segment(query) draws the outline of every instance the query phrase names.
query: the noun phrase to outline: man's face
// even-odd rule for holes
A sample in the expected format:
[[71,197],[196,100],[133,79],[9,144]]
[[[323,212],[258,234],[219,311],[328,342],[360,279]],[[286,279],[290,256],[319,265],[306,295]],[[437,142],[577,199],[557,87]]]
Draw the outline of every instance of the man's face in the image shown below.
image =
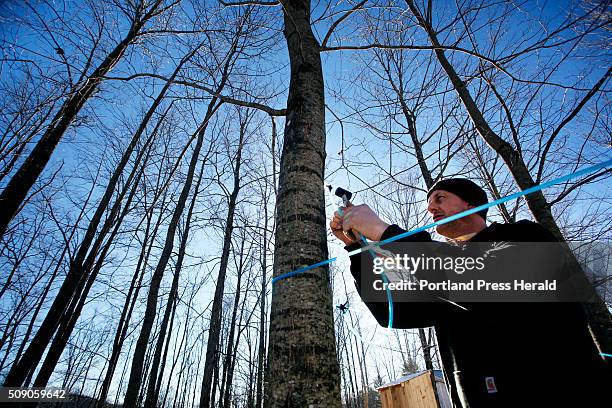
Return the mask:
[[[445,190],[435,190],[428,199],[428,205],[427,209],[430,213],[434,222],[461,212],[473,207],[458,196]],[[467,221],[465,217],[449,223],[438,226],[435,231],[442,235],[451,238],[456,238],[458,235],[454,232],[458,231],[461,224]]]

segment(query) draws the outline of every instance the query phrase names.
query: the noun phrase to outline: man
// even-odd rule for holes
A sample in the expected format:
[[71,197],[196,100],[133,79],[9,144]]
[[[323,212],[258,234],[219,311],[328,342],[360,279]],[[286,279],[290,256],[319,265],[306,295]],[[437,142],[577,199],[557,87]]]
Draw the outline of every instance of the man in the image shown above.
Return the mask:
[[[536,303],[487,303],[479,302],[455,304],[448,302],[394,302],[393,328],[403,329],[435,326],[443,366],[454,404],[459,407],[508,407],[567,406],[572,399],[581,398],[581,406],[600,406],[595,401],[603,403],[604,384],[611,385],[609,369],[599,353],[590,334],[581,304],[576,302]],[[554,236],[537,223],[524,220],[510,224],[486,223],[487,210],[436,227],[436,231],[454,244],[437,244],[451,249],[469,242],[555,242]],[[343,216],[336,212],[330,224],[333,234],[346,244],[346,250],[354,250],[362,245],[348,233],[359,233],[373,241],[384,240],[405,232],[401,227],[384,222],[366,205],[348,206],[342,210]],[[455,178],[439,181],[427,193],[428,211],[436,221],[487,203],[486,193],[471,180]],[[351,269],[358,292],[380,325],[388,326],[388,304],[363,296],[364,289],[376,279],[372,271],[373,259],[366,253],[351,256]],[[421,232],[397,241],[405,243],[432,242],[430,233]],[[400,244],[383,246],[397,253],[403,251]]]

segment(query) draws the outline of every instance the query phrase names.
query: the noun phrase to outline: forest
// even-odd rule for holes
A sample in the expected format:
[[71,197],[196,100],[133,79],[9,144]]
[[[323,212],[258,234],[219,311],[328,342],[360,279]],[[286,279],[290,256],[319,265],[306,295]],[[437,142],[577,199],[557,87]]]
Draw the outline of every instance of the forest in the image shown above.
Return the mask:
[[[406,374],[441,368],[433,328],[391,330],[378,325],[357,294],[343,245],[330,233],[329,222],[341,202],[332,192],[337,186],[351,190],[354,203],[366,203],[388,221],[409,230],[430,223],[425,192],[444,177],[464,176],[482,185],[491,201],[612,158],[612,104],[610,100],[612,7],[609,0],[558,1],[506,0],[10,0],[0,2],[0,380],[4,387],[60,387],[87,407],[324,407],[373,408],[382,406],[376,388]],[[574,252],[601,298],[589,306],[588,317],[601,350],[612,350],[612,250],[612,166],[490,208],[488,222],[537,221],[559,239],[579,243]],[[273,278],[334,256],[335,262],[274,283]]]

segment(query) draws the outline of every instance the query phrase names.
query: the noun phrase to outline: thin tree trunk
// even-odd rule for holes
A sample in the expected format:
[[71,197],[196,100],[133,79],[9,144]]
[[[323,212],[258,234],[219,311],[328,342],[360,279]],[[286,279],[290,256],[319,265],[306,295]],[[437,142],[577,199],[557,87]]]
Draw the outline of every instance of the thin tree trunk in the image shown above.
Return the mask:
[[[316,263],[328,258],[326,228],[324,186],[325,146],[325,113],[324,88],[319,45],[310,25],[311,19],[310,0],[283,0],[285,31],[291,69],[286,121],[277,200],[274,276],[278,276],[299,267]],[[264,406],[268,408],[287,407],[337,408],[341,406],[339,369],[336,356],[332,298],[328,269],[326,265],[278,282],[273,285],[270,324],[270,334]]]
[[[350,336],[348,333],[344,333],[343,339],[344,345],[344,349],[346,357],[346,370],[348,374],[350,389],[349,398],[350,406],[353,407],[356,405],[356,401],[355,397],[357,393],[355,382],[357,382],[353,380],[353,369],[354,363],[352,364],[350,359],[349,348],[350,347],[349,342]],[[344,324],[347,323],[343,320]]]
[[[365,369],[364,368],[365,376],[365,382],[367,388],[368,386],[368,395],[369,393],[369,383],[366,359],[365,348],[363,342],[359,341],[361,342],[361,356]],[[359,335],[359,336],[363,338],[360,325],[359,320],[356,321],[357,331]]]
[[234,345],[234,340],[237,322],[236,321],[240,301],[241,283],[244,265],[244,248],[245,240],[243,239],[240,244],[239,261],[239,267],[237,273],[236,291],[234,299],[234,303],[232,311],[232,315],[229,324],[229,333],[223,367],[222,386],[220,396],[221,400],[219,405],[224,408],[230,408],[231,398],[231,386],[233,374],[232,362],[234,361],[233,353],[235,352]]
[[433,370],[433,365],[430,351],[431,347],[428,342],[427,339],[424,328],[419,328],[418,331],[419,337],[423,351],[425,366],[427,370]]
[[[267,258],[268,238],[267,234],[268,224],[268,214],[267,207],[268,203],[267,188],[266,184],[264,194],[266,194],[263,205],[264,221],[264,225],[261,248],[261,259],[262,275],[260,297],[260,314],[259,331],[258,354],[256,386],[256,408],[261,408],[263,400],[263,382],[264,370],[265,350],[266,332],[265,328],[266,318],[266,294],[267,280],[266,276],[267,266]],[[272,182],[275,183],[275,177]]]
[[[367,363],[365,355],[364,345],[365,344],[361,343],[361,353],[359,350],[359,343],[356,337],[356,343],[358,355],[360,355],[360,367],[363,367],[362,378],[364,389],[364,407],[368,408],[370,399],[370,392],[369,381],[368,376]],[[357,321],[358,333],[362,333],[359,327],[359,322]]]
[[[369,388],[367,378],[367,367],[365,357],[365,353],[360,352],[359,344],[360,342],[357,336],[354,333],[353,336],[355,343],[355,350],[357,355],[357,359],[361,381],[362,390],[360,394],[363,402],[362,406],[366,406],[364,407],[367,408],[368,398],[368,394]],[[350,317],[351,325],[353,328],[360,323],[354,321],[351,313]],[[363,352],[363,344],[361,350]]]
[[348,333],[347,337],[348,345],[346,348],[347,354],[347,361],[349,361],[349,367],[351,371],[352,375],[354,379],[354,393],[353,397],[356,406],[360,406],[359,399],[360,394],[359,389],[359,384],[357,370],[357,366],[355,363],[352,335]]
[[168,330],[169,335],[167,337],[163,354],[161,361],[160,366],[159,372],[156,384],[156,395],[155,406],[157,406],[161,390],[162,381],[163,381],[166,364],[174,326],[174,323],[176,319],[176,315],[178,300],[179,299],[175,297],[175,298],[171,314],[170,323]]

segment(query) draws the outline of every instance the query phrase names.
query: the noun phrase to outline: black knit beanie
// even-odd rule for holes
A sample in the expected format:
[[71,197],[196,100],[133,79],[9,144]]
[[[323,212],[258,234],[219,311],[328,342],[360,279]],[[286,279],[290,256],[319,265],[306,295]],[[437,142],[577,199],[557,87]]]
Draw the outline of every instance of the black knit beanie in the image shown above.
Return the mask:
[[[433,192],[437,190],[445,190],[458,196],[469,204],[476,207],[487,203],[488,200],[486,192],[476,184],[470,180],[462,178],[450,178],[448,179],[440,180],[431,187],[427,194],[427,200]],[[485,209],[476,213],[486,220],[486,217],[488,209]]]

